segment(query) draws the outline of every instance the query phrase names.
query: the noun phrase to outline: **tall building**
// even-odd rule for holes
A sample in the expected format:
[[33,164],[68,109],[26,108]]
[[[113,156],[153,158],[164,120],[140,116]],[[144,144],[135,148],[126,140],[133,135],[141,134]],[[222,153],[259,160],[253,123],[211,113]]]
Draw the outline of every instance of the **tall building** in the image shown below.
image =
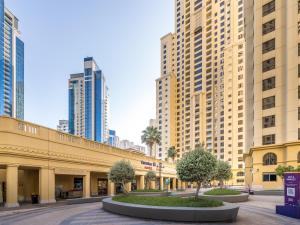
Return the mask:
[[59,124],[57,126],[57,130],[63,132],[68,133],[69,131],[69,124],[68,120],[59,120]]
[[109,137],[108,144],[115,147],[118,145],[119,141],[119,137],[117,136],[116,135],[116,131],[114,130],[109,130]]
[[166,160],[164,159],[168,158],[167,153],[168,149],[172,146],[175,146],[175,84],[176,80],[175,75],[175,71],[174,67],[175,59],[174,53],[175,49],[175,38],[173,34],[170,33],[161,38],[161,76],[156,81],[156,114],[157,122],[156,126],[161,134],[161,142],[156,148],[155,155],[156,153],[156,158]]
[[86,138],[100,142],[107,142],[109,137],[108,128],[108,123],[107,119],[108,115],[108,90],[103,73],[99,68],[95,61],[91,56],[84,59],[84,73],[72,74],[70,75],[69,84],[69,132],[73,134],[86,137]]
[[300,100],[300,25],[300,0],[265,0],[261,1],[247,1],[246,10],[246,53],[246,70],[249,77],[249,84],[253,85],[252,99],[253,107],[248,109],[250,114],[249,119],[253,119],[252,134],[252,146],[246,159],[247,166],[246,168],[247,182],[251,184],[253,189],[281,189],[283,186],[282,179],[276,176],[275,169],[278,165],[290,165],[296,167],[300,165]]
[[18,26],[18,20],[4,5],[4,0],[0,0],[0,115],[4,115],[21,119],[24,119],[24,44],[20,38],[20,32]]
[[[246,101],[247,95],[245,87],[246,78],[245,73],[245,49],[244,24],[244,0],[233,1],[227,0],[175,0],[175,33],[164,36],[161,40],[161,77],[156,81],[157,87],[157,114],[158,127],[161,126],[162,142],[160,148],[163,153],[161,158],[164,159],[168,148],[174,144],[177,151],[177,158],[181,158],[184,153],[193,149],[198,145],[205,144],[207,150],[211,152],[220,160],[228,161],[233,170],[233,178],[230,184],[244,184],[244,170],[243,153],[247,150],[246,135]],[[171,90],[167,95],[162,90],[167,88]],[[167,101],[169,107],[164,106]]]

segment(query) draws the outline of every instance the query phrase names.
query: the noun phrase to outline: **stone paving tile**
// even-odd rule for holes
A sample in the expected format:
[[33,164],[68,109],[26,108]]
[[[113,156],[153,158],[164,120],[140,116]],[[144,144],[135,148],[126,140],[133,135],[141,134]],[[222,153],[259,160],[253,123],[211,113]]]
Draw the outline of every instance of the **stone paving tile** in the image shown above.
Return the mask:
[[[102,210],[102,203],[90,203],[90,204],[55,206],[51,206],[29,210],[15,210],[5,215],[0,213],[0,225],[103,225],[101,224],[110,225],[187,225],[193,223],[180,223],[157,221],[133,218],[109,213]],[[277,215],[275,213],[275,204],[282,204],[282,197],[270,196],[251,196],[250,201],[245,203],[240,203],[240,208],[238,217],[236,222],[232,223],[213,223],[215,225],[226,225],[230,224],[237,225],[299,225],[300,221],[295,219]],[[203,225],[211,225],[212,223],[200,223]]]

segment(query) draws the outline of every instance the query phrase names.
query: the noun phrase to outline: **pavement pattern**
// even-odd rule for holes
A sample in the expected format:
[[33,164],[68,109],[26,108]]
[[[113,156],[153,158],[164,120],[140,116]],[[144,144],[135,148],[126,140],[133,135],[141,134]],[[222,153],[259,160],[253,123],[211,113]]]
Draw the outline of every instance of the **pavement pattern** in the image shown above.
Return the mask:
[[[43,207],[6,211],[0,211],[0,225],[104,225],[166,225],[193,224],[191,223],[182,223],[166,222],[149,220],[133,218],[109,213],[102,210],[102,203],[88,203],[90,204],[70,205],[51,205]],[[211,224],[219,225],[223,224],[226,225],[230,224],[247,225],[300,225],[300,220],[290,218],[278,215],[275,214],[275,204],[282,204],[282,197],[278,196],[251,196],[249,201],[244,203],[240,203],[240,208],[237,221],[233,223],[200,223],[204,225],[213,225]]]

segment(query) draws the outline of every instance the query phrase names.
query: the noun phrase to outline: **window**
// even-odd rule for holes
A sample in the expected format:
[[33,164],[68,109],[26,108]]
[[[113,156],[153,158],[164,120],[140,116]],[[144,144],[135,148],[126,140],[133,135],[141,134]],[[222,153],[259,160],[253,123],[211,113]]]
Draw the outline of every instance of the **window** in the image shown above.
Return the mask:
[[272,39],[263,43],[262,48],[262,50],[263,54],[271,51],[275,49],[275,38]]
[[271,78],[264,79],[262,83],[262,90],[264,91],[269,90],[275,88],[275,77],[269,77]]
[[267,34],[275,30],[275,19],[272,20],[263,24],[262,31],[263,35]]
[[277,158],[276,154],[270,152],[266,154],[263,156],[263,165],[276,165],[277,163]]
[[267,116],[263,117],[262,123],[263,128],[274,127],[275,125],[275,115],[270,115],[272,116]]
[[264,135],[262,138],[263,145],[275,144],[275,134],[270,134],[272,135]]
[[263,4],[262,15],[265,16],[275,11],[275,0],[272,0],[272,1],[264,5]]
[[262,67],[262,71],[265,72],[269,71],[273,69],[275,69],[275,57],[272,58],[264,61],[263,60]]
[[298,77],[300,77],[300,64],[298,64]]
[[300,43],[298,43],[298,56],[300,56]]
[[277,177],[275,173],[263,173],[263,182],[276,182],[277,181]]
[[297,155],[297,162],[300,163],[300,150]]
[[300,140],[300,128],[298,128],[298,140]]
[[298,86],[298,99],[300,99],[300,86]]
[[271,96],[269,97],[263,98],[262,103],[262,108],[263,110],[275,107],[275,96]]
[[240,171],[238,173],[237,171],[237,176],[244,176],[244,172]]

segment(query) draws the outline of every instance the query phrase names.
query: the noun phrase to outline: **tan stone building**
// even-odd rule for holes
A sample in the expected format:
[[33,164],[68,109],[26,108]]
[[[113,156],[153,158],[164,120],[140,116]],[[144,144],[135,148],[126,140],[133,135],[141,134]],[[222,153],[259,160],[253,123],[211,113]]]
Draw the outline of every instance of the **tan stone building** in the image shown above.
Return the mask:
[[296,0],[263,0],[259,1],[247,1],[246,14],[247,53],[246,58],[247,64],[247,75],[252,79],[253,87],[253,108],[248,110],[253,113],[253,146],[246,157],[247,169],[247,183],[251,184],[254,189],[282,189],[282,180],[275,173],[275,168],[279,165],[287,165],[298,166],[300,162],[300,122],[300,83],[299,83],[300,71],[300,1]]
[[[7,207],[11,207],[18,206],[19,202],[29,201],[32,194],[38,194],[40,203],[50,203],[62,198],[82,197],[87,198],[92,196],[113,195],[119,191],[118,185],[111,182],[107,179],[107,174],[112,165],[116,162],[123,159],[129,160],[135,169],[136,173],[135,180],[127,187],[130,189],[143,189],[145,185],[144,175],[151,169],[162,175],[157,177],[157,181],[151,184],[152,188],[158,187],[158,182],[160,182],[162,188],[166,188],[164,180],[171,177],[170,189],[182,188],[181,182],[177,180],[175,166],[167,162],[163,162],[139,153],[126,151],[76,136],[71,135],[34,124],[7,117],[0,117],[0,203],[4,202]],[[160,170],[159,163],[163,163]]]
[[[175,74],[168,79],[174,79],[175,98],[173,99],[175,106],[167,115],[169,119],[161,122],[171,126],[175,123],[174,132],[169,134],[169,140],[162,143],[162,150],[170,147],[165,143],[175,143],[178,158],[198,145],[204,143],[207,149],[215,155],[218,159],[226,161],[232,166],[234,177],[229,183],[236,185],[244,185],[244,170],[243,153],[247,150],[246,135],[246,94],[245,57],[244,0],[235,1],[225,0],[218,1],[206,0],[175,0],[175,32],[162,37],[162,58],[161,67],[163,76],[165,68]],[[163,117],[165,112],[161,111],[163,115],[157,114],[158,119]],[[173,61],[165,60],[163,53],[170,54],[165,57]],[[169,96],[164,96],[169,101],[173,101]],[[170,120],[171,115],[175,115],[175,120]],[[162,75],[156,82],[163,80]],[[168,46],[173,47],[168,52]]]

